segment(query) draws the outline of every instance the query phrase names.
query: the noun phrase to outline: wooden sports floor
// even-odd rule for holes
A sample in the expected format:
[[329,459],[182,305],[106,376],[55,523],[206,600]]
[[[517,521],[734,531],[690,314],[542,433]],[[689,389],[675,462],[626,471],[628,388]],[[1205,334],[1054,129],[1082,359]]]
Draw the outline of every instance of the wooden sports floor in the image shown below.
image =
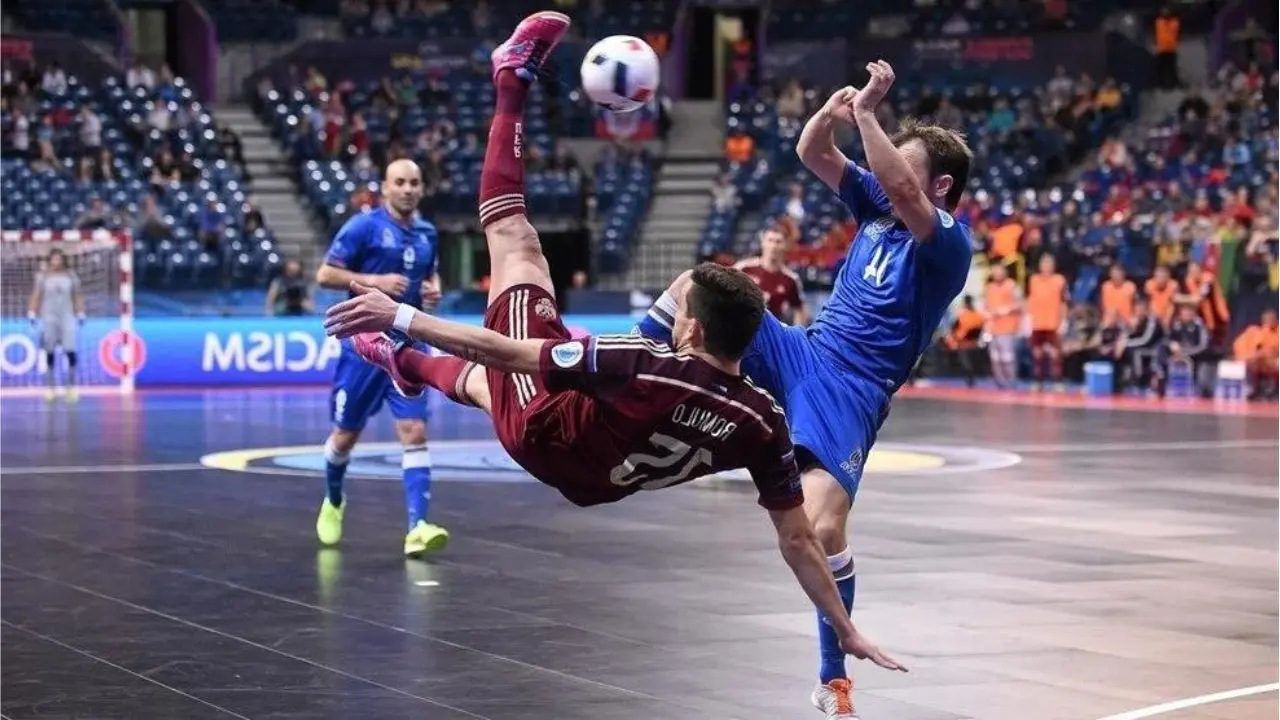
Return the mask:
[[[807,699],[816,673],[815,618],[775,550],[771,527],[744,480],[729,478],[634,497],[613,506],[578,510],[518,472],[496,448],[484,417],[440,406],[433,416],[434,518],[453,532],[451,547],[425,564],[400,558],[403,516],[398,460],[388,424],[377,423],[352,466],[346,536],[340,549],[318,550],[312,524],[323,491],[318,452],[328,427],[322,390],[86,397],[74,408],[18,398],[0,402],[0,714],[13,720],[61,718],[196,720],[230,718],[638,720],[817,718]],[[850,533],[860,575],[854,620],[913,669],[902,676],[854,664],[862,720],[1139,720],[1274,720],[1277,716],[1277,420],[1274,410],[1229,416],[1201,408],[1172,413],[909,397],[898,402],[864,478]]]

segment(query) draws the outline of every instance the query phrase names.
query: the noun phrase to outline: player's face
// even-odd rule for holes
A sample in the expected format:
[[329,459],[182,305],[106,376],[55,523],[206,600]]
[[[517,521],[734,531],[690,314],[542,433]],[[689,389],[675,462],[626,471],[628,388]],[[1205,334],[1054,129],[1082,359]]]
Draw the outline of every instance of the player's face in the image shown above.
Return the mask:
[[945,205],[945,198],[955,180],[949,175],[943,175],[935,177],[930,177],[929,160],[924,143],[916,138],[905,143],[898,148],[919,182],[920,186],[935,205],[941,206]]
[[48,263],[50,270],[59,271],[65,268],[65,259],[61,253],[54,253],[50,254]]
[[1055,261],[1053,257],[1049,255],[1044,255],[1040,261],[1039,268],[1042,273],[1049,274],[1053,273],[1055,270]]
[[672,331],[672,341],[673,349],[680,350],[690,350],[700,346],[702,333],[700,324],[689,315],[687,299],[688,289],[679,300],[678,310],[675,316]]
[[417,208],[423,194],[422,182],[420,172],[416,164],[410,161],[397,161],[388,167],[387,173],[382,190],[385,198],[397,215],[404,217],[413,213]]
[[761,237],[761,252],[762,256],[770,258],[781,258],[784,254],[786,249],[784,237],[781,232],[774,230],[770,230],[763,233]]

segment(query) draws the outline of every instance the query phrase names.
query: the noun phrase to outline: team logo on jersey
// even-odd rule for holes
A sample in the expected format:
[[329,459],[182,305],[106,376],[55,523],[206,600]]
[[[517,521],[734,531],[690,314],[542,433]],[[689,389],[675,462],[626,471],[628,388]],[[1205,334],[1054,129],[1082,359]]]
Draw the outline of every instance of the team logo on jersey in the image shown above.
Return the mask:
[[390,228],[384,228],[381,239],[382,247],[387,248],[393,248],[396,244],[394,234]]
[[892,217],[888,216],[877,219],[868,225],[865,230],[865,234],[868,239],[873,241],[878,240],[894,225],[895,221]]
[[861,449],[855,449],[846,460],[841,463],[842,470],[853,479],[856,480],[860,477],[864,461],[864,456]]
[[555,318],[557,313],[554,303],[548,298],[543,297],[539,299],[535,305],[534,310],[536,315],[543,320],[549,321]]
[[950,228],[954,226],[955,222],[954,218],[947,212],[942,210],[938,210],[940,221],[943,228]]
[[403,262],[405,269],[411,269],[415,263],[416,255],[413,246],[406,246],[403,252]]
[[554,347],[551,352],[553,362],[560,368],[569,369],[577,365],[582,359],[584,355],[584,345],[579,341],[572,341]]

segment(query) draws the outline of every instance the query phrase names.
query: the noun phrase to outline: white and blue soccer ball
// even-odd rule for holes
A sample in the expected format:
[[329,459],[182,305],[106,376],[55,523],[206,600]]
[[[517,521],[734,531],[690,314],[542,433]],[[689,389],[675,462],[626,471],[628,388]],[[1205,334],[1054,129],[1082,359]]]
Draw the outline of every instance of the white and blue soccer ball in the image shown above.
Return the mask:
[[643,39],[625,35],[617,35],[603,38],[589,49],[581,67],[581,79],[584,92],[596,104],[604,109],[619,113],[632,112],[644,106],[657,92],[660,79],[660,62],[656,53]]

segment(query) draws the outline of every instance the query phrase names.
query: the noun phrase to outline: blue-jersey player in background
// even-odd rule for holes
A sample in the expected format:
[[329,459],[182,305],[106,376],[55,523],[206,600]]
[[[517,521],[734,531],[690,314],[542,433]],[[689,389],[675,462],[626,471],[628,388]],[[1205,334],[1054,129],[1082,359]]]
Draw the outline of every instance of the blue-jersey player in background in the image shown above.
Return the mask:
[[[426,521],[432,476],[426,426],[428,411],[426,395],[407,399],[396,392],[388,374],[363,361],[345,340],[335,371],[330,400],[330,415],[333,427],[324,449],[328,490],[315,526],[320,542],[329,546],[341,540],[345,499],[343,483],[349,457],[366,423],[386,402],[395,420],[396,434],[403,447],[402,466],[408,525],[403,554],[416,558],[447,545],[448,531]],[[336,234],[316,278],[322,287],[347,290],[352,280],[374,286],[401,302],[428,309],[439,301],[441,294],[438,273],[437,231],[433,224],[419,218],[416,212],[423,193],[420,170],[413,160],[401,159],[388,164],[381,187],[382,203],[377,209],[351,217]]]
[[[905,121],[890,139],[873,114],[894,81],[892,68],[883,61],[866,66],[871,78],[862,91],[849,87],[836,92],[806,125],[796,148],[804,165],[840,195],[860,227],[836,282],[831,298],[808,329],[786,327],[767,315],[743,363],[744,370],[783,403],[801,463],[806,512],[825,550],[847,608],[853,607],[854,565],[846,537],[847,518],[869,452],[896,390],[905,382],[951,304],[965,286],[971,261],[970,232],[950,214],[961,197],[970,171],[971,154],[962,137],[948,129]],[[819,616],[820,659],[819,682],[811,700],[828,718],[846,720],[857,717],[838,636]],[[641,333],[666,339],[684,276],[655,305],[640,326]],[[833,128],[839,122],[855,125],[860,132],[869,171],[850,162],[834,144]]]

